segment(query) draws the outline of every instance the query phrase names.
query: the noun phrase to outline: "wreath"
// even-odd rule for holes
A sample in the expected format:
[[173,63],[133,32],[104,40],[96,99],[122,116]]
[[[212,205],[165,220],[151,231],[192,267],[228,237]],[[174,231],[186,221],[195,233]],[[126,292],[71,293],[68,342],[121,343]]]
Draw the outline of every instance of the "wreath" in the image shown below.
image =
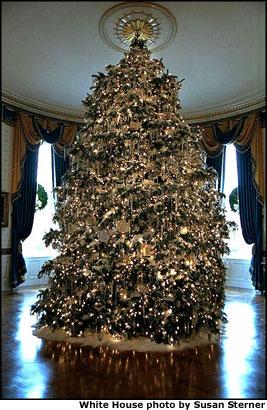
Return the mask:
[[38,184],[36,195],[35,211],[37,211],[43,209],[44,209],[47,204],[48,200],[48,196],[44,188],[41,184]]
[[229,201],[230,207],[233,212],[235,212],[239,213],[239,200],[238,193],[238,189],[237,187],[233,189],[229,196]]

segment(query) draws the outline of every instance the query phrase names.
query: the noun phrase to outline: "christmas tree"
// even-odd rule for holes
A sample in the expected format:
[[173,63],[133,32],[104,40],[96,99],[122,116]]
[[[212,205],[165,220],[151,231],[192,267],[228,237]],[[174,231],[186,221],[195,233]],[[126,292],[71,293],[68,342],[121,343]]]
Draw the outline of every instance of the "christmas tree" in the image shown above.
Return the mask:
[[60,229],[51,231],[45,235],[46,246],[50,245],[59,250],[59,256],[44,265],[40,273],[49,275],[50,287],[39,292],[39,299],[31,310],[39,315],[38,327],[46,325],[53,329],[64,329],[70,336],[83,336],[87,329],[98,332],[100,340],[104,333],[111,333],[114,338],[130,339],[141,335],[160,343],[173,344],[205,327],[213,333],[219,332],[219,321],[223,317],[225,270],[222,259],[223,254],[229,251],[223,240],[229,237],[229,225],[226,221],[221,202],[223,195],[216,189],[217,173],[205,165],[205,155],[199,146],[200,135],[190,129],[179,113],[180,106],[178,96],[182,83],[165,69],[161,60],[152,59],[146,45],[137,39],[117,65],[106,65],[107,74],[99,73],[95,77],[93,92],[84,99],[86,125],[71,150],[71,166],[65,175],[63,185],[57,188],[57,210],[54,218]]

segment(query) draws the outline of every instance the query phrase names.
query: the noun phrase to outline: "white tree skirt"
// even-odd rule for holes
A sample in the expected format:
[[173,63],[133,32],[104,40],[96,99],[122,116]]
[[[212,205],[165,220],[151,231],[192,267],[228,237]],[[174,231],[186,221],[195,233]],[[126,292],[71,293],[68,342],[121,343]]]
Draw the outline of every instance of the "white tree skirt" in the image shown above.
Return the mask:
[[94,348],[102,346],[106,346],[113,350],[124,351],[129,351],[150,352],[154,351],[165,352],[178,351],[187,348],[191,348],[205,344],[216,343],[220,341],[220,335],[216,335],[212,334],[209,341],[208,330],[204,330],[191,336],[190,340],[181,340],[180,343],[173,346],[162,343],[156,343],[156,342],[144,337],[138,337],[131,340],[116,340],[109,334],[101,334],[103,340],[99,341],[97,332],[92,332],[86,331],[85,336],[79,337],[72,337],[66,334],[66,332],[62,329],[53,331],[47,326],[45,326],[32,332],[37,338],[41,338],[52,341],[67,342],[73,344],[79,344],[85,346],[90,346]]

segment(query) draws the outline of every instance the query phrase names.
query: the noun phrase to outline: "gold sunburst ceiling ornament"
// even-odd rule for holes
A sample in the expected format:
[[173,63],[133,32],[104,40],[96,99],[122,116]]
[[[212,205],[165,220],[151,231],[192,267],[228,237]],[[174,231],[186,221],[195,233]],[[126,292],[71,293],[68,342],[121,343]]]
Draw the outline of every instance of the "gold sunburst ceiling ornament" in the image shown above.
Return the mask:
[[144,20],[137,19],[128,22],[123,26],[122,31],[123,36],[129,41],[131,42],[137,37],[143,41],[147,41],[151,39],[153,35],[153,30],[152,26],[148,22]]
[[122,45],[126,43],[130,44],[137,38],[146,42],[148,45],[157,41],[161,32],[160,29],[160,24],[158,19],[147,13],[142,10],[141,18],[135,18],[135,16],[140,16],[140,12],[134,11],[132,10],[129,14],[125,13],[122,17],[118,18],[114,29],[115,35]]
[[122,3],[112,7],[105,12],[100,21],[99,26],[99,31],[102,39],[107,45],[119,51],[124,52],[129,49],[130,44],[137,39],[144,41],[149,48],[151,52],[155,52],[165,48],[172,42],[175,37],[177,30],[176,20],[172,14],[165,8],[151,2],[143,2],[132,2]]

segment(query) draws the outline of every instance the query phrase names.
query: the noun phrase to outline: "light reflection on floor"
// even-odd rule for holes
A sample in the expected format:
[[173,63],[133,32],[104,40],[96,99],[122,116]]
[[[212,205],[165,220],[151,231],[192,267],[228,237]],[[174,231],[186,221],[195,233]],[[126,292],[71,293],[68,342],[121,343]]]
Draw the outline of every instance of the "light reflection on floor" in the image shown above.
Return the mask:
[[20,350],[25,362],[30,361],[34,361],[36,354],[40,347],[42,343],[40,339],[36,338],[32,339],[32,327],[36,322],[36,317],[29,315],[29,306],[24,306],[21,313],[19,317],[19,322],[18,331],[16,337],[16,339],[20,341]]
[[249,357],[252,353],[252,349],[256,348],[254,320],[255,312],[250,304],[242,302],[229,302],[226,306],[225,311],[228,317],[229,321],[226,327],[225,337],[223,341],[224,353],[225,351],[223,363],[226,373],[226,384],[228,392],[228,397],[244,398],[243,386],[247,386],[243,381],[243,376],[246,376],[251,370],[250,368]]
[[[264,310],[265,298],[245,289],[230,289],[226,291],[227,301],[225,309],[229,322],[225,325],[221,343],[168,355],[110,351],[108,349],[92,350],[66,343],[46,342],[32,335],[33,325],[36,321],[36,317],[30,315],[30,307],[36,300],[37,291],[24,289],[7,297],[4,307],[3,344],[3,384],[5,388],[4,397],[9,398],[75,398],[79,397],[100,398],[129,398],[130,392],[136,394],[135,398],[251,398],[264,397],[264,387],[262,383],[264,376]],[[141,390],[144,397],[137,396]]]
[[43,365],[36,360],[36,357],[43,344],[42,340],[34,337],[32,333],[33,329],[33,325],[35,325],[37,320],[36,315],[30,315],[30,306],[36,301],[36,295],[25,299],[21,309],[21,313],[18,317],[18,329],[15,337],[19,344],[18,354],[20,355],[22,366],[20,369],[20,377],[25,379],[24,392],[24,398],[44,398],[44,394],[46,389],[46,385],[49,379],[49,367],[46,366],[44,372]]

